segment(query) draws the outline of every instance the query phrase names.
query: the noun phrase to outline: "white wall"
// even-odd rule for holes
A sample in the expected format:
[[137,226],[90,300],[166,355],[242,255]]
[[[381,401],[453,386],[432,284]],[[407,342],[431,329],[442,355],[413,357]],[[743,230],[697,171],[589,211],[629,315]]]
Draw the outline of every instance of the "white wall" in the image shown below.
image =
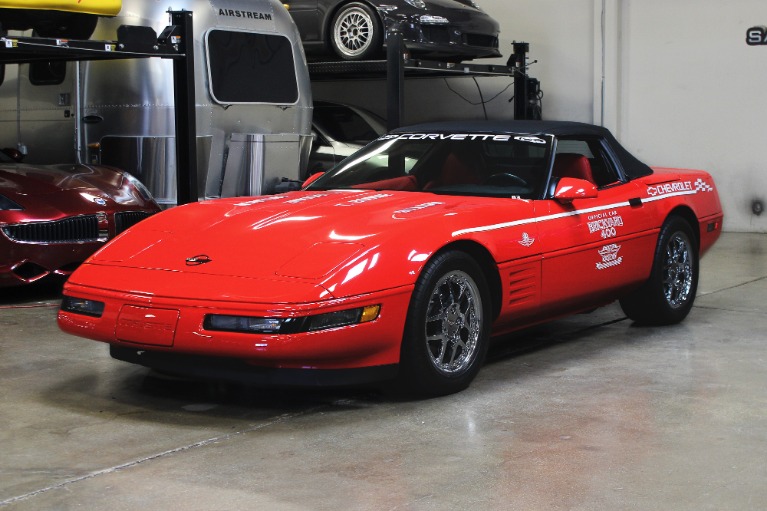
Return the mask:
[[[758,217],[750,212],[753,199],[767,202],[767,114],[767,47],[748,47],[744,40],[748,27],[767,24],[767,2],[763,0],[737,0],[729,3],[715,0],[478,0],[484,9],[501,23],[503,63],[512,52],[512,40],[530,43],[531,75],[542,81],[544,118],[603,123],[631,150],[649,165],[700,168],[711,171],[719,187],[725,211],[725,230],[767,232],[767,212]],[[406,84],[406,123],[428,120],[484,117],[482,107],[470,104],[450,91],[443,80],[415,80]],[[365,106],[385,114],[385,88],[382,82],[352,82],[345,84],[316,84],[316,99],[335,99]],[[513,118],[511,87],[485,106],[490,118]],[[449,79],[450,86],[470,102],[480,102],[475,83],[468,78]],[[488,78],[479,80],[485,100],[498,94],[510,83],[504,79]]]
[[[748,27],[767,24],[767,3],[763,0],[739,0],[732,2],[704,0],[481,0],[484,8],[503,24],[502,46],[514,39],[530,42],[530,57],[540,62],[530,67],[530,74],[540,79],[545,93],[544,118],[581,120],[607,125],[626,146],[649,165],[702,168],[712,172],[718,185],[726,213],[725,230],[767,232],[767,213],[757,216],[750,211],[754,198],[767,203],[767,165],[762,144],[767,144],[767,47],[749,47],[744,40]],[[604,47],[601,41],[604,11]],[[602,95],[602,73],[606,92]]]

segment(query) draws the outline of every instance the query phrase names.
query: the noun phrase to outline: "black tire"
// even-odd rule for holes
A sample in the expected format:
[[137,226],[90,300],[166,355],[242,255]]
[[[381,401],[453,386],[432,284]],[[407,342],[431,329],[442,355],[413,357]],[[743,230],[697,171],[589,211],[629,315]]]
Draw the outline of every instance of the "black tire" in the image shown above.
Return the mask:
[[670,216],[661,228],[656,248],[650,278],[640,288],[620,300],[620,304],[625,314],[636,323],[646,325],[667,325],[681,322],[688,314],[692,308],[697,290],[699,271],[699,255],[695,236],[689,222],[678,216]]
[[337,55],[343,59],[351,61],[369,59],[381,50],[383,39],[383,30],[376,12],[367,5],[360,2],[351,2],[341,7],[334,17],[330,25],[329,40],[330,46]]
[[427,264],[417,282],[410,303],[403,339],[399,371],[395,389],[398,394],[413,397],[429,397],[450,394],[465,389],[475,377],[483,364],[488,347],[492,315],[489,288],[483,273],[475,260],[463,252],[449,251],[438,255]]
[[34,27],[36,34],[42,37],[57,38],[65,38],[82,40],[86,40],[90,38],[94,31],[98,21],[98,17],[94,15],[77,13],[56,13],[55,15],[41,16],[36,22]]

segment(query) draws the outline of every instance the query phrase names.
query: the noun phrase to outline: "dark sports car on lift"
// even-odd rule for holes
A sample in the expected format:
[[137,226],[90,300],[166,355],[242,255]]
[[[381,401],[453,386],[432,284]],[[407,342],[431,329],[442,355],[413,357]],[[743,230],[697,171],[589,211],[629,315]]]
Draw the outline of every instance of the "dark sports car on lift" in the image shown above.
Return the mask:
[[370,59],[377,55],[385,44],[388,31],[398,24],[404,36],[405,45],[410,51],[424,57],[443,60],[458,61],[476,58],[501,56],[498,46],[499,23],[482,11],[474,0],[364,0],[360,1],[338,0],[284,0],[301,33],[302,41],[307,52],[327,53],[332,51],[344,60],[359,60]]
[[0,152],[0,288],[32,283],[52,274],[67,276],[83,261],[112,238],[137,222],[155,213],[160,209],[147,189],[135,177],[111,167],[83,165],[57,165],[45,166],[19,163]]
[[322,101],[315,101],[313,106],[312,133],[314,139],[309,159],[308,176],[317,172],[325,172],[370,142],[386,132],[385,121],[370,111],[354,106]]

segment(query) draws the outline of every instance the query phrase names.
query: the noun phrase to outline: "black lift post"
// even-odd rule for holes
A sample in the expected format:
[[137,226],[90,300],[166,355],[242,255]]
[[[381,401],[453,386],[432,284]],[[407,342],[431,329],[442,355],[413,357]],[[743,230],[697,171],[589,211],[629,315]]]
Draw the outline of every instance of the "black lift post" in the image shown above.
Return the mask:
[[526,68],[527,55],[529,51],[529,43],[521,42],[513,42],[513,54],[509,61],[509,66],[513,66],[514,72],[514,118],[518,120],[523,120],[528,118],[528,110],[527,106],[528,102],[528,82]]

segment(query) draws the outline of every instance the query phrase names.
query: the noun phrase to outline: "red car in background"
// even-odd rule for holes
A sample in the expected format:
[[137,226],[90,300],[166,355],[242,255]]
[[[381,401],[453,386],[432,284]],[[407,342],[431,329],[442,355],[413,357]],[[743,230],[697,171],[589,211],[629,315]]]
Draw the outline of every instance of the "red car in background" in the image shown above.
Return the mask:
[[720,236],[723,214],[712,176],[702,170],[652,169],[628,153],[606,129],[581,123],[499,121],[424,125],[400,129],[377,139],[326,173],[312,177],[302,190],[273,196],[213,200],[174,208],[144,221],[85,262],[69,279],[59,314],[59,327],[70,333],[108,343],[114,358],[177,373],[271,384],[332,384],[383,381],[411,395],[439,395],[458,391],[468,386],[482,365],[491,335],[499,335],[566,314],[587,311],[619,299],[625,313],[637,323],[664,325],[683,321],[695,302],[700,258]]
[[111,167],[84,165],[56,165],[47,166],[18,163],[4,153],[0,153],[0,288],[28,284],[53,274],[67,276],[81,263],[109,240],[129,227],[155,213],[160,209],[145,186],[131,175]]

